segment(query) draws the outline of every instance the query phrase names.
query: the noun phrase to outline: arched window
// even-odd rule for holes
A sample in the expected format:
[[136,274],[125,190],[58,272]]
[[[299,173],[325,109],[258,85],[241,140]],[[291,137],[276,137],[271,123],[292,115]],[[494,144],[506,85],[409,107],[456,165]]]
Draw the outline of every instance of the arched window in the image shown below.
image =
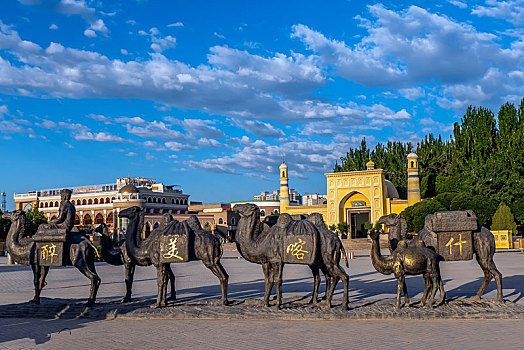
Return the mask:
[[106,197],[105,203],[107,204],[111,202],[109,197]]
[[92,199],[89,199],[88,201],[88,205],[92,205],[93,204]]
[[173,199],[171,199],[171,203],[174,204],[175,204],[175,200]]
[[42,202],[40,202],[39,207],[42,208],[44,207],[44,203]]
[[104,222],[103,217],[104,216],[100,213],[98,213],[95,217],[95,224],[102,224]]
[[276,214],[278,214],[279,213],[277,209],[275,209],[273,213]]
[[75,200],[71,200],[71,202],[73,205],[77,205],[76,204]]
[[219,218],[219,219],[218,223],[221,224],[225,223],[224,222],[222,218]]
[[188,201],[187,203],[187,199],[184,200],[184,205],[187,205]]
[[104,204],[104,198],[100,198],[99,201],[100,204]]
[[96,197],[93,201],[93,204],[98,204],[98,200]]
[[111,211],[107,216],[106,223],[108,224],[112,224],[113,222],[113,214]]
[[56,215],[53,215],[51,218],[51,220],[55,220],[57,218]]
[[111,199],[111,203],[114,202],[115,198],[116,197],[112,197]]
[[89,214],[85,214],[84,217],[83,222],[84,220],[83,224],[86,225],[91,225],[92,223],[92,219],[90,215]]
[[57,207],[59,206],[59,202],[57,201],[55,201],[54,206]]
[[151,197],[148,197],[147,200],[148,203],[152,203]]
[[146,238],[150,235],[151,231],[151,227],[149,222],[148,221],[145,225],[144,230],[144,235]]
[[87,203],[86,199],[83,199],[82,201],[82,205],[87,205]]
[[411,161],[411,168],[414,168],[414,161]]
[[166,204],[166,200],[164,197],[162,200],[163,205],[164,204]]
[[46,201],[44,206],[46,209],[49,205],[48,201],[47,203]]
[[261,212],[260,213],[261,217],[265,217],[266,213],[265,215],[265,210],[263,209],[259,211]]
[[80,219],[78,215],[75,215],[75,218],[74,225],[80,225]]

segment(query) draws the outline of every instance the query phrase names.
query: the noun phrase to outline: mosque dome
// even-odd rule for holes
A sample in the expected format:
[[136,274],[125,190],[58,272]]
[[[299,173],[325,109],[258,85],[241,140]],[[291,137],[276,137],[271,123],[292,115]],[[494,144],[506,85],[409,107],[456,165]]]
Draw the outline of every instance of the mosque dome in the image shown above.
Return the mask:
[[409,159],[417,159],[418,157],[416,153],[413,152],[407,155],[408,160]]
[[119,193],[139,193],[139,191],[135,186],[131,184],[128,184],[124,186],[119,190]]
[[397,190],[393,184],[393,183],[388,180],[385,180],[386,188],[387,194],[386,192],[386,197],[392,199],[398,199],[399,197],[398,191]]

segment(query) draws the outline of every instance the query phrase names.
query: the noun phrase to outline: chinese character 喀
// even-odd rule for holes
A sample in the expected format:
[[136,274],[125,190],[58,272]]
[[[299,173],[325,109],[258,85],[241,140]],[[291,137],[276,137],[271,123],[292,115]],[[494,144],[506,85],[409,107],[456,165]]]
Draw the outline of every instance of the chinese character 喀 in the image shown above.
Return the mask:
[[178,255],[178,249],[176,245],[177,241],[177,237],[170,239],[169,248],[168,252],[164,254],[163,255],[163,256],[165,259],[176,258],[183,261],[183,258],[179,256]]
[[464,240],[462,240],[462,236],[460,232],[459,234],[459,238],[458,242],[454,243],[454,239],[452,236],[446,245],[446,247],[449,247],[450,251],[450,253],[448,254],[452,255],[452,247],[455,246],[459,246],[459,252],[461,257],[462,255],[462,244],[464,244],[468,242]]
[[291,253],[294,256],[299,260],[303,259],[305,255],[305,253],[310,253],[307,251],[303,250],[303,247],[306,242],[299,238],[298,242],[288,245],[287,249],[287,253]]
[[54,256],[58,256],[58,254],[56,254],[56,245],[54,244],[50,244],[52,245],[45,245],[41,247],[41,256],[42,260],[46,260],[50,259],[52,264],[53,262]]

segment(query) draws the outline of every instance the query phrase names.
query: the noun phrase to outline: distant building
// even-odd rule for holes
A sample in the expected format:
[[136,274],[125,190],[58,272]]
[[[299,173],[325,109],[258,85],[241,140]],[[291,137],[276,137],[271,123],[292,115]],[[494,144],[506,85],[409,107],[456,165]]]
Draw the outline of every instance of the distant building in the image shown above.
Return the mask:
[[252,203],[257,205],[260,209],[260,219],[263,220],[266,216],[280,213],[280,201],[268,200],[255,200],[251,201],[237,201],[231,202],[231,208],[233,209],[236,205],[241,204]]
[[321,205],[327,203],[327,195],[319,194],[318,193],[312,194],[307,194],[306,192],[306,194],[302,196],[302,205],[310,206],[315,205]]
[[[260,195],[256,195],[254,196],[254,200],[259,201],[280,201],[280,191],[278,190],[274,190],[271,192],[266,191],[260,192]],[[302,195],[294,190],[295,189],[289,189],[289,199],[290,205],[301,205],[303,200]]]
[[[200,202],[192,202],[188,209],[189,213],[197,215],[202,225],[205,229],[212,230],[221,234],[225,237],[231,237],[235,234],[240,217],[237,213],[233,211],[229,203],[207,204],[203,204]],[[206,229],[206,220],[209,215],[213,220]],[[198,204],[192,204],[194,203],[200,203]]]
[[67,188],[72,190],[71,202],[76,208],[76,214],[75,225],[92,225],[105,223],[117,232],[124,230],[127,224],[127,219],[116,220],[120,211],[131,206],[140,206],[146,214],[161,214],[165,213],[176,214],[188,214],[188,201],[189,195],[183,193],[182,189],[175,189],[173,185],[166,185],[159,183],[154,179],[139,177],[123,177],[116,179],[115,183],[70,187],[64,187],[34,191],[21,194],[14,194],[15,208],[26,210],[36,207],[50,220],[57,217],[60,203],[60,189]]

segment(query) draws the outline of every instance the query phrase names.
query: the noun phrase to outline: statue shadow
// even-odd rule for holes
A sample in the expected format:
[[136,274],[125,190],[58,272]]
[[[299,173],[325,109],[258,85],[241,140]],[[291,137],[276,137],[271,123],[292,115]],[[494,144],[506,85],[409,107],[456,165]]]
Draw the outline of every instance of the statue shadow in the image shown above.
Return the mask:
[[[513,302],[519,302],[524,296],[524,275],[515,275],[504,277],[502,279],[503,290],[513,289],[513,291],[504,295],[504,299],[507,300],[514,297]],[[446,291],[448,299],[452,300],[464,297],[468,298],[474,296],[475,296],[483,281],[483,277],[479,277],[472,281],[461,285],[453,289],[447,290]],[[483,295],[497,290],[496,283],[493,278],[488,285]],[[446,287],[445,283],[443,287]]]
[[[11,312],[11,316],[0,318],[0,327],[2,330],[1,342],[5,344],[6,342],[27,339],[33,340],[35,345],[43,344],[51,340],[52,336],[59,333],[63,334],[74,335],[74,330],[81,328],[86,324],[98,320],[85,318],[61,319],[53,319],[51,311],[48,316],[47,314],[45,319],[39,318],[25,318],[29,315],[35,315],[42,311],[41,307],[53,307],[54,304],[66,305],[66,300],[61,300],[55,303],[51,300],[43,300],[48,298],[42,298],[43,305],[39,306],[27,303],[2,305],[3,313],[7,307],[17,310],[16,313]],[[83,311],[77,312],[80,317],[82,313],[87,311],[85,307],[79,307]],[[58,318],[60,312],[55,312],[53,317]],[[23,348],[23,346],[18,344],[14,346],[18,348]],[[17,313],[23,316],[20,318],[16,318]]]

